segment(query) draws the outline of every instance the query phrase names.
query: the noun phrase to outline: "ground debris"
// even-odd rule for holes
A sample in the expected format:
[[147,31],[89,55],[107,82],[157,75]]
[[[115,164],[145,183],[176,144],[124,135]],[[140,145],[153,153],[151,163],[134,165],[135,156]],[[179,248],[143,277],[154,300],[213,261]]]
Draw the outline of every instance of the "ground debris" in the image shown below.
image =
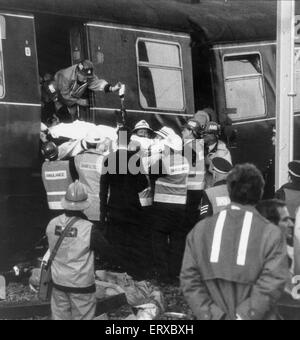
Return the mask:
[[[153,285],[157,287],[163,294],[165,302],[165,312],[169,312],[180,313],[185,314],[187,320],[192,320],[193,318],[192,312],[185,301],[182,293],[179,287],[178,283],[170,284],[161,284],[156,281],[152,281]],[[132,314],[133,310],[131,306],[127,305],[122,307],[113,313],[108,314],[110,320],[122,320]],[[162,313],[156,320],[165,320],[166,318]]]
[[[37,294],[32,291],[29,286],[22,283],[9,283],[6,289],[7,295],[5,302],[11,302],[32,301],[37,301],[38,299]],[[1,306],[1,302],[0,300],[0,304]]]

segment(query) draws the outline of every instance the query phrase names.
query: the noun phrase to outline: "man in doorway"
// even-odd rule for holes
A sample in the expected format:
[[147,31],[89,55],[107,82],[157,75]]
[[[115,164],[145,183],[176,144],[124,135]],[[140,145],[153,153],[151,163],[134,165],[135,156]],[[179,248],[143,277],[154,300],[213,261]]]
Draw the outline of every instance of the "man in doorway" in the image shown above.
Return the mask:
[[55,96],[55,107],[60,121],[66,122],[75,120],[78,116],[78,107],[88,107],[89,104],[86,93],[88,89],[94,92],[100,91],[104,91],[105,93],[118,91],[121,87],[121,83],[119,82],[114,86],[110,85],[106,80],[98,78],[94,73],[94,64],[89,60],[82,60],[80,63],[59,71],[55,74],[53,86],[57,92],[57,96]]

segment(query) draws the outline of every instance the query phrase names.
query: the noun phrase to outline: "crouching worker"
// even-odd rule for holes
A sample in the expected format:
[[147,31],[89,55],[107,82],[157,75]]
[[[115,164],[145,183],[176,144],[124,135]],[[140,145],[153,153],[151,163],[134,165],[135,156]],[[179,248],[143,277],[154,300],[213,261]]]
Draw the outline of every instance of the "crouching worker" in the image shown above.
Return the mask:
[[62,205],[65,210],[63,214],[53,219],[49,224],[47,228],[47,236],[50,250],[52,252],[64,228],[71,222],[73,223],[70,230],[67,234],[58,250],[51,267],[53,283],[54,287],[52,293],[51,304],[52,316],[53,320],[90,320],[94,318],[96,306],[94,269],[94,228],[93,224],[87,220],[83,212],[89,205],[88,196],[84,185],[77,181],[70,185],[64,199],[62,199]]

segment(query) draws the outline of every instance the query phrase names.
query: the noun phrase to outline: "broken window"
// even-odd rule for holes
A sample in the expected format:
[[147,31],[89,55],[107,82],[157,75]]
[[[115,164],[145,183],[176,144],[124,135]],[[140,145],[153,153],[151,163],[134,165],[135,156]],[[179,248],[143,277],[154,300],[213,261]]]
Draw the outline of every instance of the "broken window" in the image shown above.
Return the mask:
[[140,100],[141,106],[145,109],[157,109],[166,110],[183,111],[185,107],[183,86],[182,63],[180,45],[173,43],[164,42],[149,40],[139,39],[137,43],[137,53],[139,88]]
[[266,114],[265,93],[264,88],[262,64],[260,55],[257,52],[256,54],[238,55],[231,55],[225,56],[223,65],[224,69],[225,90],[226,98],[226,104],[228,109],[233,109],[237,112],[229,115],[232,120],[239,120],[255,118],[265,116]]

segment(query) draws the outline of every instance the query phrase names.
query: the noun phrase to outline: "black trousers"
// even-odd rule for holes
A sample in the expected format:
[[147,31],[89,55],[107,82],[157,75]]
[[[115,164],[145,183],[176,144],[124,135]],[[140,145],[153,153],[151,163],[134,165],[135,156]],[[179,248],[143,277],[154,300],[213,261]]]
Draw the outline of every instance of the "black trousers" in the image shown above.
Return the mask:
[[152,264],[150,248],[151,250],[151,234],[147,224],[142,222],[140,213],[135,216],[131,216],[129,219],[128,216],[120,216],[110,218],[108,223],[107,234],[109,242],[118,250],[118,254],[122,257],[122,265],[128,273],[136,278],[142,279],[146,278],[151,270]]
[[153,219],[152,220],[152,244],[154,263],[155,268],[159,279],[163,281],[176,278],[179,274],[181,269],[183,255],[184,251],[187,232],[184,227],[185,205],[159,203],[155,203],[152,212]]
[[186,213],[185,220],[185,228],[186,228],[188,232],[192,230],[197,223],[199,222],[200,214],[200,206],[203,194],[203,190],[188,190],[187,195]]

